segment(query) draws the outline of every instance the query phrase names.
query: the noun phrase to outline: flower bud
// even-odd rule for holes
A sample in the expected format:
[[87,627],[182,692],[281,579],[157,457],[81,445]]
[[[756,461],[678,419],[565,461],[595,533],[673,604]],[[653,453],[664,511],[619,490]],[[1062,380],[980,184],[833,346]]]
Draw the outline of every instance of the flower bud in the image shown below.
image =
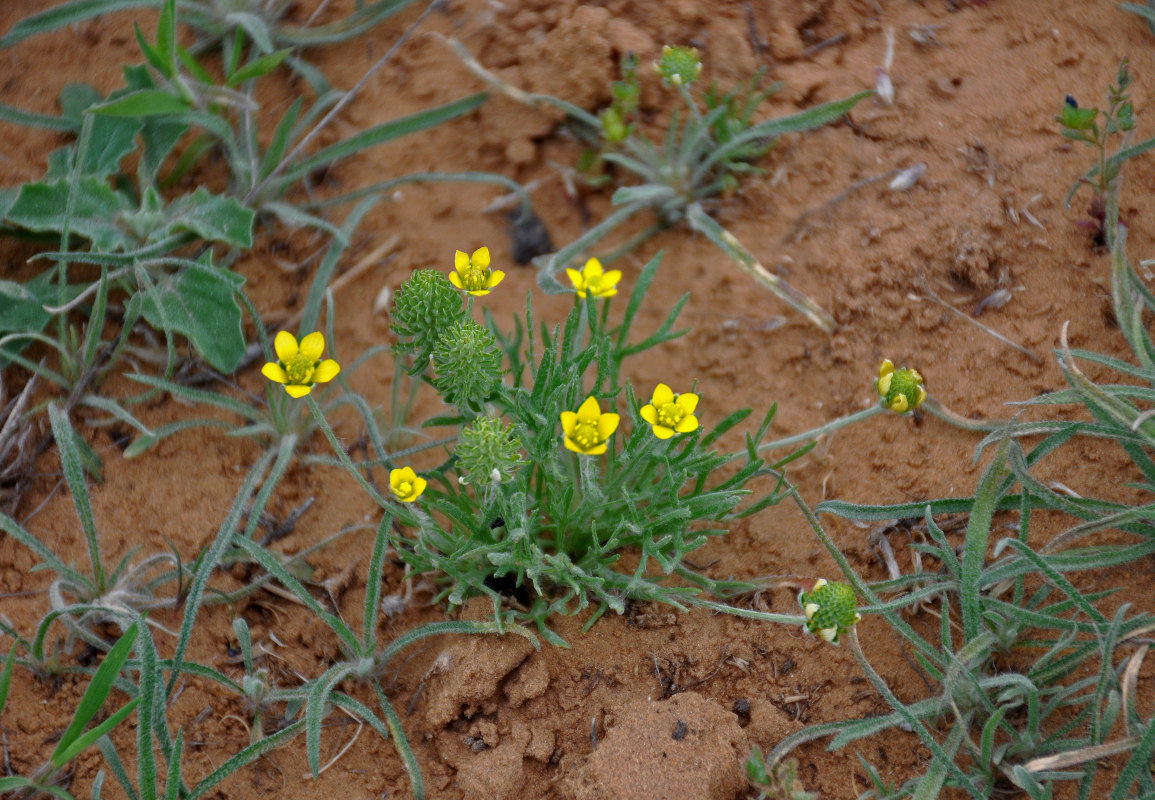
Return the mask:
[[433,351],[432,357],[436,375],[433,382],[445,402],[456,406],[463,414],[476,414],[496,390],[503,372],[501,365],[502,357],[496,340],[491,331],[470,319],[462,319],[443,332]]
[[489,417],[480,417],[461,430],[455,452],[458,460],[458,470],[467,484],[483,486],[502,483],[509,480],[523,462],[520,439],[513,434],[512,426],[504,425],[500,419]]
[[856,610],[857,600],[853,590],[849,585],[839,582],[829,582],[824,579],[818,579],[809,593],[803,592],[799,594],[799,602],[803,609],[807,620],[804,629],[821,637],[832,644],[837,644],[840,636],[849,631],[862,617]]
[[427,362],[442,334],[463,316],[463,302],[460,294],[440,271],[433,269],[422,269],[413,274],[402,286],[396,298],[393,314],[393,330],[399,338],[398,349],[402,352],[413,356],[418,370]]
[[923,378],[916,370],[907,368],[895,369],[893,362],[886,358],[881,364],[878,377],[875,381],[875,389],[881,397],[883,406],[897,413],[906,413],[918,407],[926,398],[927,394],[923,385]]
[[680,46],[673,47],[668,45],[663,48],[660,60],[655,63],[655,68],[665,84],[677,86],[690,86],[700,75],[702,67],[697,48]]

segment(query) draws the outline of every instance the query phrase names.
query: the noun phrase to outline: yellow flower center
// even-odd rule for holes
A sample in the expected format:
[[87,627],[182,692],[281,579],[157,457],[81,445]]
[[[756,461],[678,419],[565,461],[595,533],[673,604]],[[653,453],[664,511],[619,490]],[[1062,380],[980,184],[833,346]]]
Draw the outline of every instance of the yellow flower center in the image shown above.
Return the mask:
[[669,402],[656,409],[658,424],[664,427],[673,429],[685,417],[686,413],[685,409],[680,406],[675,402]]
[[403,481],[397,485],[397,492],[400,497],[409,497],[414,491],[413,483],[408,481]]
[[600,440],[598,435],[597,420],[579,420],[575,425],[573,433],[571,437],[578,445],[584,449],[588,449],[598,444]]
[[486,267],[482,267],[471,264],[462,272],[460,272],[460,278],[464,287],[468,291],[480,291],[486,289],[492,271]]
[[310,385],[317,363],[306,355],[302,353],[298,353],[282,364],[288,377],[288,383],[294,385]]
[[599,296],[612,287],[605,287],[604,275],[599,275],[591,276],[586,279],[586,287],[588,292],[595,296]]

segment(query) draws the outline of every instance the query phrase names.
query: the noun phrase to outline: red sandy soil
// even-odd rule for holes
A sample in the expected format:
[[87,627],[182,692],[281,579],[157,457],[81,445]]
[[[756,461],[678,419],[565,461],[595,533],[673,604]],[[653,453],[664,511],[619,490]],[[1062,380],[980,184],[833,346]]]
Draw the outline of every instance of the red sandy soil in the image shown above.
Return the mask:
[[[1065,209],[1065,192],[1092,161],[1091,152],[1060,137],[1054,118],[1066,94],[1099,106],[1123,56],[1132,59],[1139,139],[1155,135],[1148,116],[1155,82],[1155,35],[1112,0],[921,0],[601,0],[453,0],[422,29],[458,37],[487,66],[517,85],[596,109],[606,104],[620,54],[635,49],[647,65],[665,43],[696,45],[705,65],[704,79],[727,89],[762,68],[785,85],[758,113],[777,116],[872,87],[893,29],[895,104],[868,98],[842,123],[781,142],[740,190],[714,204],[715,216],[767,265],[833,313],[841,327],[826,336],[754,284],[707,241],[680,228],[666,232],[620,263],[628,285],[655,251],[666,254],[640,324],[653,326],[684,291],[693,292],[683,319],[694,331],[628,368],[640,395],[659,383],[700,386],[702,420],[717,420],[739,407],[781,406],[770,435],[794,434],[877,402],[870,382],[882,357],[921,369],[934,396],[965,417],[1009,417],[1004,404],[1064,385],[1050,350],[1068,320],[1071,346],[1128,356],[1110,311],[1109,261],[1083,227],[1087,192]],[[850,653],[789,628],[696,611],[637,606],[579,633],[586,614],[554,621],[572,647],[534,649],[518,637],[433,639],[406,652],[386,677],[433,798],[667,798],[721,800],[747,796],[740,762],[754,744],[765,750],[807,724],[886,712]],[[373,312],[374,297],[422,267],[450,268],[453,250],[487,246],[509,278],[484,304],[506,320],[533,290],[539,318],[558,320],[571,300],[541,296],[533,271],[512,265],[504,215],[481,212],[500,192],[489,186],[406,187],[363,222],[342,269],[397,234],[397,249],[337,295],[336,346],[346,359],[390,339],[388,321]],[[173,437],[134,461],[121,458],[109,428],[89,428],[77,420],[107,466],[92,496],[108,559],[175,546],[189,559],[213,537],[257,448],[213,430]],[[537,186],[534,205],[559,245],[609,213],[608,192],[571,197],[558,174],[581,154],[552,117],[495,96],[475,114],[337,165],[320,191],[346,190],[418,169],[490,170]],[[897,502],[972,494],[981,467],[970,458],[979,437],[929,418],[887,415],[832,435],[788,473],[807,501]],[[120,84],[120,64],[139,62],[129,13],[119,13],[0,51],[0,101],[51,114],[61,86],[82,79],[107,92]],[[691,558],[711,577],[787,579],[750,602],[788,614],[797,608],[791,583],[838,574],[795,506],[787,502],[740,523]],[[217,797],[405,797],[409,785],[393,745],[367,730],[317,781],[308,777],[302,737],[223,783]],[[418,33],[342,118],[333,137],[482,89],[440,39]],[[828,754],[822,741],[797,749],[802,784],[828,798],[852,798],[869,788],[859,754],[895,784],[927,769],[930,755],[914,735],[897,730]],[[321,673],[338,653],[335,641],[299,606],[265,592],[238,607],[267,653],[263,662],[285,686]],[[299,465],[280,487],[270,508],[283,516],[311,497],[316,503],[277,547],[289,554],[375,514],[375,507],[339,470]],[[273,230],[236,266],[267,320],[287,319],[302,306],[323,238]],[[2,725],[14,770],[26,772],[45,760],[84,688],[83,680],[49,685],[18,669]],[[249,742],[242,704],[190,679],[169,716],[186,733],[186,774],[201,777]],[[31,552],[0,537],[2,611],[20,631],[31,631],[49,604]],[[1049,478],[1102,497],[1135,477],[1126,461],[1098,442],[1079,442],[1051,459]],[[416,5],[351,44],[308,54],[336,85],[349,88],[420,13]],[[904,700],[926,696],[928,686],[881,619],[861,624],[867,656]],[[310,560],[320,581],[357,564],[339,607],[346,619],[359,618],[372,533],[352,534]],[[1150,192],[1155,162],[1143,157],[1127,168],[1123,210],[1133,260],[1155,254]],[[0,187],[37,178],[60,136],[0,127]],[[25,524],[66,560],[83,561],[84,545],[67,492],[59,491]],[[239,678],[229,609],[206,609],[189,656]],[[886,575],[863,528],[826,516],[824,523],[857,570],[872,580]],[[999,288],[1011,290],[1011,301],[979,319],[1037,354],[1037,361],[1015,351],[929,298],[928,287],[966,315]],[[373,404],[388,404],[392,368],[384,356],[354,375],[354,384]],[[51,451],[16,516],[26,518],[57,486],[59,462]],[[419,602],[379,624],[386,639],[446,613]],[[1150,563],[1127,572],[1129,603],[1153,608]],[[921,161],[926,175],[909,191],[892,191],[885,180],[847,188]],[[673,99],[647,73],[642,106],[656,128]],[[335,714],[324,732],[322,761],[335,755],[357,729]],[[274,81],[260,99],[271,118],[279,117],[300,87]],[[18,0],[0,5],[0,32],[51,2]],[[102,760],[94,750],[79,758],[72,790],[83,797]],[[194,411],[170,400],[141,411],[149,425],[188,416]],[[16,275],[29,249],[0,241],[0,270]],[[890,531],[892,545],[908,569],[910,533]],[[385,593],[402,591],[402,569],[392,565]],[[1040,516],[1034,527],[1043,538],[1063,523]],[[236,378],[243,388],[261,388],[254,368]],[[911,622],[935,631],[937,619],[919,612]],[[437,413],[437,401],[426,398],[417,418]],[[1078,578],[1101,588],[1119,575]],[[111,381],[105,393],[131,392],[128,382]],[[463,612],[474,619],[490,613],[484,603]],[[170,612],[154,618],[171,629],[180,623]]]

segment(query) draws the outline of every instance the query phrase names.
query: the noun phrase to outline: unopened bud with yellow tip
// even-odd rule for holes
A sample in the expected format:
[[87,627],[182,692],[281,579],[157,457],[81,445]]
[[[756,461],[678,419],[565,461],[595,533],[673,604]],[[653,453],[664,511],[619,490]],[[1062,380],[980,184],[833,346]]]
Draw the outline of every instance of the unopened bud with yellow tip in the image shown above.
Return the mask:
[[875,388],[882,399],[881,404],[886,408],[900,414],[911,411],[923,403],[927,396],[922,377],[916,370],[907,368],[895,369],[894,364],[889,359],[885,359],[880,366],[879,375],[875,382]]

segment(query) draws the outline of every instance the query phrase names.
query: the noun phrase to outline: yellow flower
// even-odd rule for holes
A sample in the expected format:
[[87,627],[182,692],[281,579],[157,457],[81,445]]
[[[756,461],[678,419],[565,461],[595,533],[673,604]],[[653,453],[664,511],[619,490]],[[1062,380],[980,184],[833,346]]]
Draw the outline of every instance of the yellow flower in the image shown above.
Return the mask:
[[340,365],[333,359],[320,360],[325,346],[324,336],[318,331],[304,337],[299,344],[295,336],[287,331],[280,331],[275,338],[274,347],[278,358],[277,362],[267,362],[262,369],[262,373],[266,378],[283,385],[286,392],[296,399],[308,395],[315,384],[331,381],[340,371]]
[[427,480],[417,475],[411,467],[408,466],[391,470],[389,475],[390,487],[394,495],[403,502],[415,502],[424,491],[427,485]]
[[449,274],[449,279],[454,286],[475,296],[483,296],[489,294],[491,289],[498,285],[505,276],[504,272],[489,269],[490,255],[487,247],[481,247],[470,256],[461,251],[455,251],[455,271]]
[[674,394],[667,384],[659,384],[653,394],[651,403],[640,408],[640,416],[653,427],[654,434],[661,439],[668,439],[676,433],[685,433],[698,429],[698,420],[693,414],[699,400],[698,395],[691,393]]
[[621,278],[622,273],[618,270],[604,271],[598,259],[590,258],[580,272],[571,268],[566,269],[568,275],[574,286],[575,292],[580,298],[585,298],[589,295],[595,297],[611,297],[617,294],[616,285]]
[[897,413],[905,413],[919,407],[928,395],[923,385],[923,378],[916,370],[907,368],[895,369],[894,364],[889,359],[885,359],[880,366],[879,375],[875,382],[876,390],[882,399],[881,402],[883,406]]
[[563,426],[565,447],[575,452],[587,455],[600,455],[607,450],[607,441],[617,428],[621,417],[617,414],[609,412],[603,413],[597,401],[593,396],[588,396],[577,412],[567,411],[561,412],[561,421]]

